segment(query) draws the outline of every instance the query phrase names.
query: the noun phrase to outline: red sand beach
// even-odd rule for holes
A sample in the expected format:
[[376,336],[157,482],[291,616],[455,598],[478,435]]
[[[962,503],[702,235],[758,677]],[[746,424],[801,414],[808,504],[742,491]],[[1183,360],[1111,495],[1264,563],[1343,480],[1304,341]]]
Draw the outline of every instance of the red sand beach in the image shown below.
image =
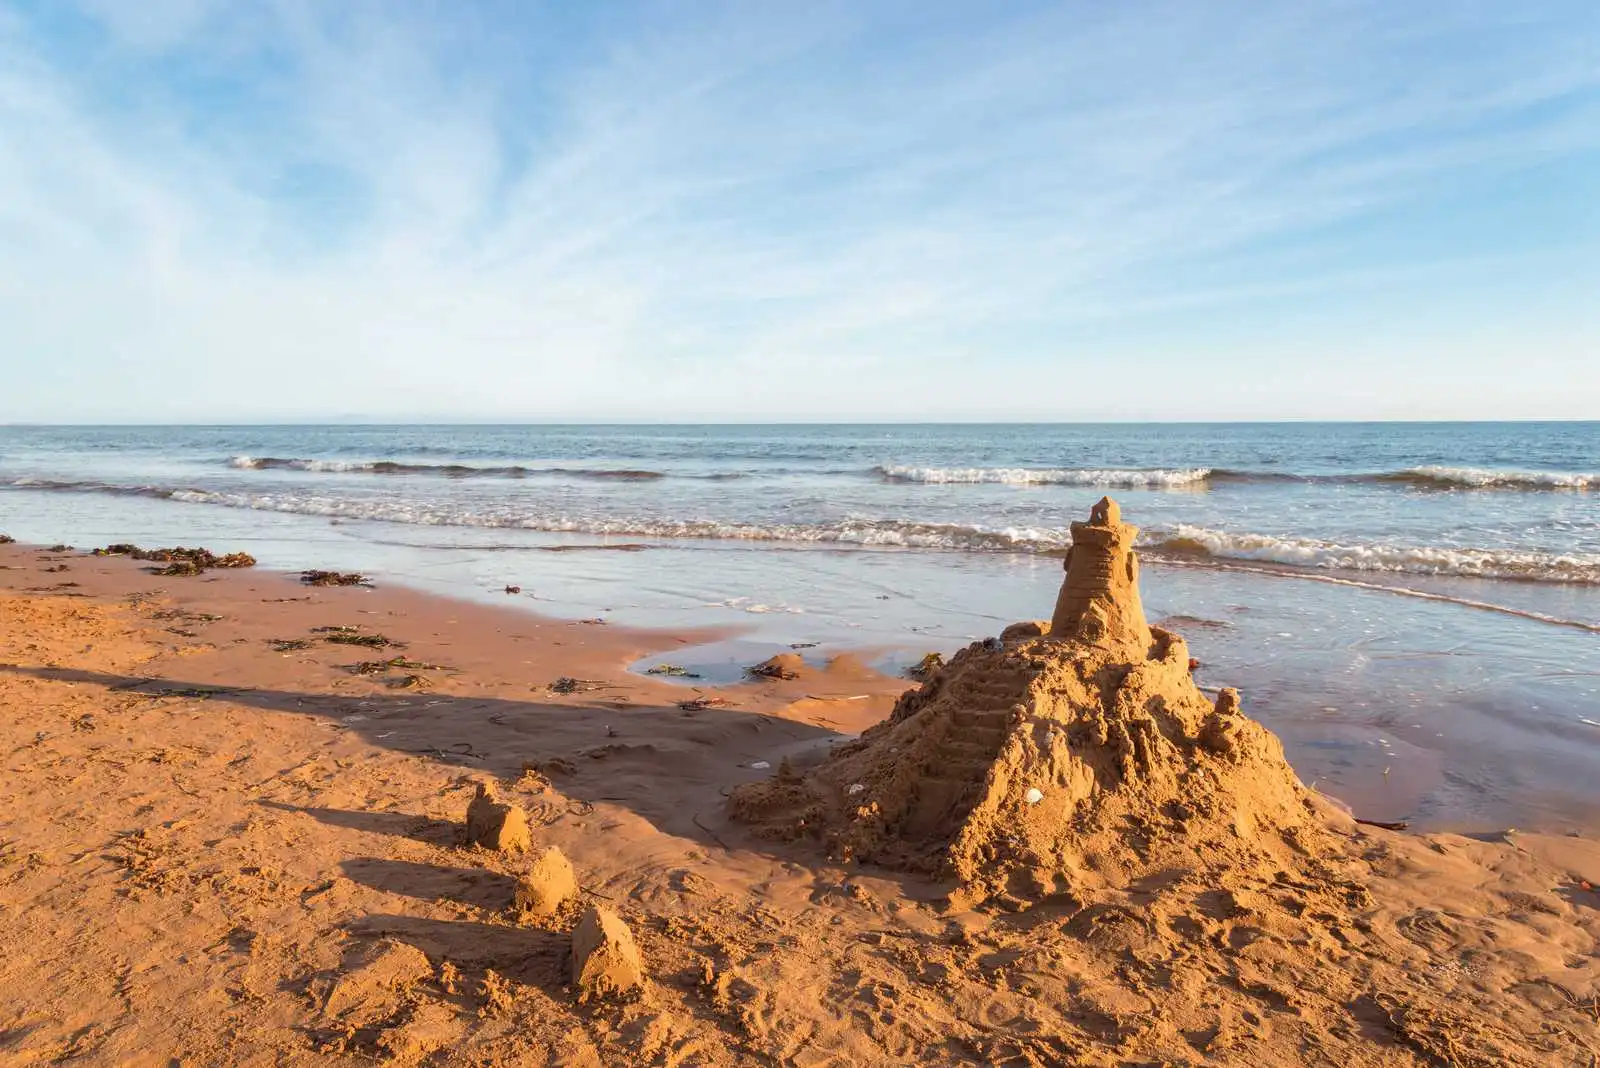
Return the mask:
[[[950,878],[841,859],[804,832],[784,839],[732,818],[727,796],[747,784],[820,766],[831,749],[887,716],[908,685],[842,657],[827,668],[700,691],[628,672],[630,663],[717,635],[572,623],[389,588],[316,588],[259,568],[163,578],[136,561],[11,544],[0,548],[0,1056],[4,1064],[330,1063],[523,1064],[1089,1064],[1590,1065],[1600,1053],[1600,843],[1590,836],[1411,834],[1358,825],[1326,804],[1314,807],[1326,845],[1315,865],[1186,866],[1184,854],[1134,881],[1088,880],[1033,900],[953,896]],[[512,908],[530,854],[490,850],[466,841],[462,819],[481,782],[526,811],[534,850],[555,845],[570,859],[580,894],[536,920]],[[571,931],[591,905],[611,910],[630,929],[649,979],[626,996],[580,998],[570,963]],[[335,644],[333,626],[386,645]]]

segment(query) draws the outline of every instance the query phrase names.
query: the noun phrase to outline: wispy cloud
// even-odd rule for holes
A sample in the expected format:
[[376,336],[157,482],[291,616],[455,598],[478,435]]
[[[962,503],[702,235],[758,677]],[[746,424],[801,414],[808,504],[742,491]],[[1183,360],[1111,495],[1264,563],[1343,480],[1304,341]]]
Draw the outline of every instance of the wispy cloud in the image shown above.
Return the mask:
[[[1087,4],[998,9],[932,5],[470,5],[98,3],[0,8],[0,346],[9,369],[0,418],[236,418],[371,414],[571,417],[1082,416],[1104,408],[1069,391],[1111,380],[1107,363],[1133,359],[1159,372],[1197,354],[1215,363],[1202,384],[1151,374],[1148,391],[1114,414],[1169,416],[1224,400],[1239,327],[1218,328],[1219,313],[1253,317],[1259,342],[1324,353],[1340,331],[1361,342],[1397,320],[1376,294],[1402,285],[1422,305],[1489,288],[1499,301],[1465,301],[1418,358],[1493,366],[1498,350],[1460,345],[1516,319],[1517,287],[1491,285],[1499,263],[1570,297],[1540,329],[1549,358],[1580,359],[1585,332],[1577,295],[1600,274],[1600,222],[1581,189],[1600,173],[1600,17],[1590,5],[1293,5]],[[1319,396],[1287,382],[1240,415],[1313,414]],[[1283,336],[1313,299],[1323,303],[1314,336]],[[1600,381],[1577,378],[1560,403],[1600,403]]]

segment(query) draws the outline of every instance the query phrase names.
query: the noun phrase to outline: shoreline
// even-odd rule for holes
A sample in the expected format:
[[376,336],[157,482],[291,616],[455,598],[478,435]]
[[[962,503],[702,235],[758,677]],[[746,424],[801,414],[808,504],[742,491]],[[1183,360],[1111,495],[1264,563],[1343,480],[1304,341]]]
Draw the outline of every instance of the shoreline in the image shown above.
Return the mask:
[[[1049,901],[1020,912],[941,905],[945,885],[920,877],[829,859],[813,841],[774,842],[729,819],[724,798],[736,786],[769,778],[786,757],[802,769],[886,712],[909,682],[872,672],[851,657],[793,680],[703,687],[731,704],[684,710],[685,686],[628,671],[640,658],[729,637],[725,629],[662,631],[564,621],[402,588],[316,588],[263,568],[158,578],[132,560],[0,545],[0,748],[8,754],[0,789],[0,981],[0,1051],[24,1064],[74,1057],[96,1065],[152,1060],[463,1063],[901,1064],[931,1050],[953,1063],[1299,1063],[1309,1049],[1348,1064],[1435,1064],[1455,1040],[1510,1064],[1577,1063],[1600,1049],[1600,1027],[1584,1006],[1600,985],[1600,841],[1584,836],[1402,834],[1335,821],[1362,893],[1337,905],[1322,886],[1174,881]],[[555,845],[573,860],[585,902],[613,907],[631,926],[654,980],[636,1001],[580,1007],[567,983],[568,915],[532,924],[507,910],[524,858],[463,844],[460,823],[476,783],[490,781],[528,812],[536,845]],[[396,943],[420,949],[434,975],[395,992],[361,986],[360,1008],[334,1013],[335,991],[359,987],[372,947]],[[316,627],[355,627],[397,643],[377,649],[331,643]],[[548,685],[560,676],[601,682],[603,689],[556,695]],[[359,675],[351,666],[397,656],[407,665]],[[279,651],[272,639],[311,643]]]

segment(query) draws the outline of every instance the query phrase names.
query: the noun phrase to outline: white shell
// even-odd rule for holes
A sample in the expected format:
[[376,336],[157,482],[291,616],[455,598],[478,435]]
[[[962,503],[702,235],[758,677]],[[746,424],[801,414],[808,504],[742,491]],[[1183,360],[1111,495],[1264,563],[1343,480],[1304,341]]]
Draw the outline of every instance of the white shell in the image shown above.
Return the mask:
[[768,761],[755,761],[749,766],[753,769],[758,770],[770,769],[771,765]]
[[1034,805],[1042,801],[1044,795],[1037,787],[1028,789],[1025,795],[1025,800],[1027,804]]
[[852,796],[862,792],[865,788],[864,784],[858,783],[850,785],[847,789],[847,794]]

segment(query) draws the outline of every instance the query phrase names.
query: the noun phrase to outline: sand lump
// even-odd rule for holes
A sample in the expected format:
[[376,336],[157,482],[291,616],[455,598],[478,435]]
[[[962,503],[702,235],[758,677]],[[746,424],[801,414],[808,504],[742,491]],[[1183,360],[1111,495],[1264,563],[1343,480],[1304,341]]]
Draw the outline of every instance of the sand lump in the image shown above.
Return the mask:
[[537,853],[526,871],[518,878],[514,893],[514,907],[517,911],[536,917],[548,917],[558,912],[565,903],[578,895],[578,886],[574,870],[569,860],[559,848],[550,845]]
[[1121,523],[1117,505],[1108,498],[1097,503],[1086,523],[1076,523],[1053,620],[1012,625],[998,638],[972,644],[898,701],[892,715],[803,776],[783,767],[775,778],[734,791],[731,812],[770,838],[820,837],[833,854],[956,881],[955,896],[977,901],[1002,895],[1025,900],[1123,886],[1161,871],[1265,866],[1268,872],[1314,863],[1326,840],[1315,803],[1289,767],[1276,737],[1241,712],[1237,692],[1224,689],[1213,702],[1193,683],[1187,646],[1176,634],[1147,625],[1140,603],[1134,527]]
[[506,852],[526,851],[532,843],[526,813],[516,804],[500,802],[491,785],[479,782],[474,799],[469,804],[466,816],[466,831],[469,841],[485,848]]
[[630,931],[620,918],[608,908],[596,906],[587,910],[572,934],[571,954],[572,982],[578,988],[581,1001],[596,996],[616,996],[634,992],[643,986],[645,975],[641,957]]

